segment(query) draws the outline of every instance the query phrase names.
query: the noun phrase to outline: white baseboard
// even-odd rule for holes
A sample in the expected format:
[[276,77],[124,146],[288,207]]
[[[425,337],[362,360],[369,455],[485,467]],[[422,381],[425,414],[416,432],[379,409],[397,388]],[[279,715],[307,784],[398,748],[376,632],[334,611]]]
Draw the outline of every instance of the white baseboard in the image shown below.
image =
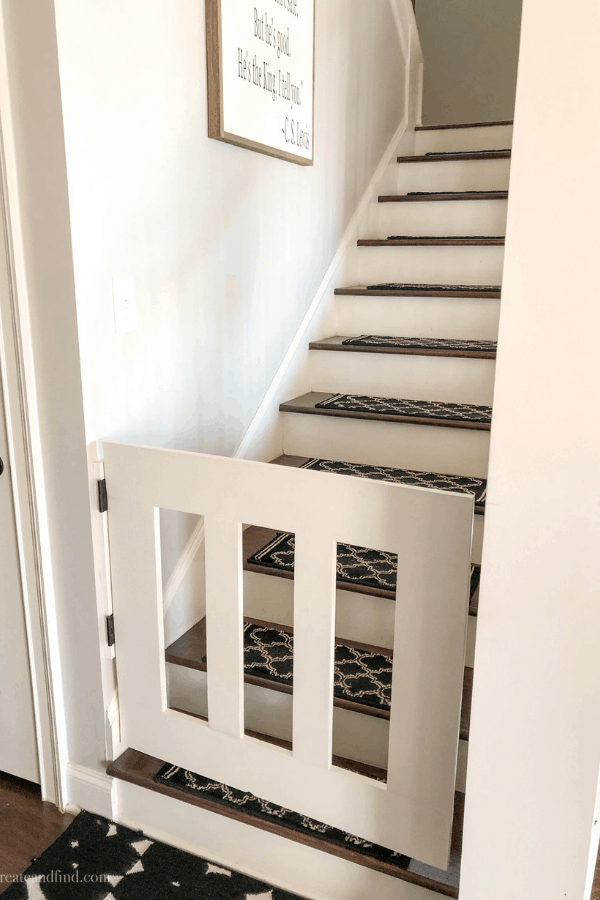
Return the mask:
[[68,799],[67,810],[82,809],[112,819],[116,814],[116,808],[113,800],[114,780],[106,774],[69,762],[67,766],[67,793]]

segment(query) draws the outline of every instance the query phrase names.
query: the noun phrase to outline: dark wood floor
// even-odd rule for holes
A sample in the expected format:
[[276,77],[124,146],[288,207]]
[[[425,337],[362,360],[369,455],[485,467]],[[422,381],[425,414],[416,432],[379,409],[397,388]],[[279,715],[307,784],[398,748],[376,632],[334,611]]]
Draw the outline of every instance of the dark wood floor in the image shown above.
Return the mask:
[[596,865],[595,875],[590,900],[600,900],[600,852],[598,858]]
[[[40,855],[68,826],[74,819],[74,815],[62,814],[50,803],[42,802],[40,789],[38,785],[0,773],[0,875],[10,875],[22,873],[29,865],[32,858]],[[4,879],[0,879],[0,895],[8,888],[9,884]]]

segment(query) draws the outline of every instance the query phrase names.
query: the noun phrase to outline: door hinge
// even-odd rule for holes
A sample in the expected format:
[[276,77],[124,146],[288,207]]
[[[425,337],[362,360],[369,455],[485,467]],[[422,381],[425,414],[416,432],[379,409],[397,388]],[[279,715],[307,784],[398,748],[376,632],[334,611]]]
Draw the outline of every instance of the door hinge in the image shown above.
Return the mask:
[[115,633],[114,618],[114,614],[111,613],[110,615],[106,617],[106,622],[107,642],[109,647],[114,647],[115,643]]
[[102,479],[97,481],[98,487],[98,508],[100,513],[105,513],[108,509],[108,505],[107,490],[106,479]]

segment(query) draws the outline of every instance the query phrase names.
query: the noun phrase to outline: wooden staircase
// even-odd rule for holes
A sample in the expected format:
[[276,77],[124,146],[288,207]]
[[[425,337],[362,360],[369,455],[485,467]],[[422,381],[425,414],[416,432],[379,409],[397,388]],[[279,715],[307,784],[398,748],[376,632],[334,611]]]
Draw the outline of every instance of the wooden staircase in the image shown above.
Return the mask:
[[[375,233],[357,241],[359,284],[335,288],[338,331],[311,342],[312,392],[282,402],[283,452],[272,464],[338,472],[366,477],[476,494],[469,632],[461,721],[454,836],[450,867],[445,873],[412,860],[408,867],[394,866],[341,847],[326,847],[313,833],[310,845],[442,895],[457,897],[462,813],[478,597],[478,566],[480,561],[508,182],[511,123],[483,123],[479,125],[417,129],[414,155],[399,157],[395,166],[398,193],[389,193],[389,179],[370,220]],[[250,525],[244,532],[244,612],[248,636],[254,628],[269,629],[275,643],[291,647],[293,616],[293,567],[274,567],[255,558],[279,533]],[[336,642],[342,655],[359,651],[392,665],[394,588],[348,579],[337,572]],[[388,703],[360,698],[335,675],[334,750],[336,764],[384,780],[386,776]],[[290,747],[292,678],[271,675],[252,659],[253,647],[246,645],[246,733]],[[170,706],[204,718],[206,714],[206,638],[203,618],[165,651],[170,679]],[[163,763],[130,750],[108,770],[114,776],[227,815],[237,814],[161,786],[153,779]],[[297,841],[310,840],[288,832],[282,824],[277,832]],[[263,829],[267,825],[242,814],[242,820]],[[346,343],[362,336],[369,338],[360,345]]]

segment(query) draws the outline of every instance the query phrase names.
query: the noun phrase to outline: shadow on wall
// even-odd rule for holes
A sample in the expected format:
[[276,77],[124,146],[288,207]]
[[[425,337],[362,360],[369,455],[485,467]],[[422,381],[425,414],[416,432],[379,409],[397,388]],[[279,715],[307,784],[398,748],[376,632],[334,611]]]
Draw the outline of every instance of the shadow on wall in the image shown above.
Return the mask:
[[417,0],[416,5],[416,17],[425,63],[423,107],[423,124],[445,124],[513,119],[514,112],[522,0],[505,0],[501,3],[491,0]]

